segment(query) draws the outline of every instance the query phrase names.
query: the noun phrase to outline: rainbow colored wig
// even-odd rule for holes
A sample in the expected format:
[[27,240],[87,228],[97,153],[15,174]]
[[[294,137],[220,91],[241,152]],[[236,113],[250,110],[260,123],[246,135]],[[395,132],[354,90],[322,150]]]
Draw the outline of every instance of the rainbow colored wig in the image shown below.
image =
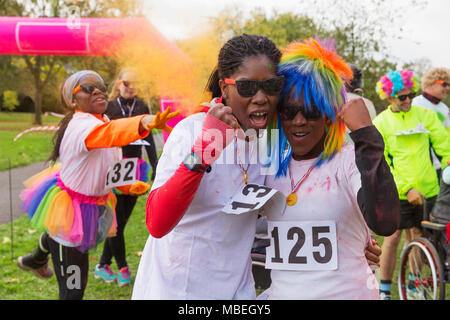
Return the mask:
[[[344,142],[344,137],[346,130],[345,123],[336,117],[341,105],[346,102],[346,96],[344,83],[354,76],[349,65],[334,51],[334,40],[321,41],[310,38],[301,42],[291,42],[284,51],[279,68],[279,74],[285,76],[285,85],[280,96],[279,104],[287,103],[292,98],[298,99],[302,96],[305,109],[317,108],[327,122],[323,154],[317,165],[322,164],[324,160],[329,160],[340,150]],[[277,176],[286,175],[287,167],[291,158],[292,150],[282,129],[281,120],[277,117],[277,127],[280,131],[279,136],[279,163]]]
[[388,74],[382,76],[376,85],[376,90],[381,100],[387,99],[387,97],[396,97],[398,92],[404,89],[410,89],[414,92],[418,92],[419,88],[419,83],[418,78],[414,75],[412,71],[406,70],[400,70],[394,71],[390,70]]

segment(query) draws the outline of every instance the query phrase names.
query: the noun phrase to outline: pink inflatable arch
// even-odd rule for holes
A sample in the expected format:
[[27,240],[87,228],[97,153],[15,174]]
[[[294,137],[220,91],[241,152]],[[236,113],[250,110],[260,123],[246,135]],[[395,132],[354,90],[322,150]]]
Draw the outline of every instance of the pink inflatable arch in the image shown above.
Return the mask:
[[[128,44],[138,45],[147,50],[158,50],[167,61],[176,61],[187,68],[193,63],[188,56],[176,46],[168,40],[144,18],[74,18],[37,18],[15,17],[0,17],[0,55],[51,55],[74,56],[112,56],[124,54]],[[178,108],[176,101],[165,99],[161,101],[161,110],[164,111],[167,106],[171,106],[173,111]],[[183,117],[181,115],[169,122],[170,127],[175,126]],[[167,140],[167,133],[164,133],[164,140]]]
[[120,48],[128,41],[138,42],[164,49],[180,58],[189,60],[183,52],[166,38],[144,18],[125,18],[121,19],[111,18],[80,18],[76,19],[62,18],[37,18],[15,17],[0,17],[0,54],[17,55],[47,55],[106,56],[115,55]]

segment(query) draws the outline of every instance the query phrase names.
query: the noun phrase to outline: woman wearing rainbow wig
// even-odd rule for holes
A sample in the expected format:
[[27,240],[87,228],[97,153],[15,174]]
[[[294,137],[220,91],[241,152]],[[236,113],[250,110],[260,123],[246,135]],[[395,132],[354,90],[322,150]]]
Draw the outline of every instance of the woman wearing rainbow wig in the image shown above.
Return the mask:
[[[390,105],[374,119],[374,123],[385,142],[385,157],[392,173],[398,190],[400,201],[400,222],[399,229],[391,236],[384,239],[380,265],[380,298],[385,299],[390,299],[390,286],[396,262],[397,249],[403,229],[405,229],[405,240],[409,241],[421,235],[420,224],[423,214],[423,203],[422,198],[426,198],[426,210],[430,211],[439,192],[438,177],[431,158],[430,146],[441,159],[442,168],[446,167],[450,157],[450,140],[445,128],[434,111],[422,107],[414,106],[411,102],[419,88],[417,79],[411,71],[406,70],[391,71],[386,75],[382,76],[376,87],[378,93],[381,99],[387,99]],[[417,292],[407,289],[408,299],[420,297]],[[415,282],[415,277],[410,275],[410,281]]]
[[[352,77],[351,69],[334,50],[331,42],[321,43],[313,39],[302,42],[291,43],[285,51],[279,66],[279,74],[285,77],[285,86],[281,94],[278,109],[277,126],[280,130],[280,165],[277,175],[267,177],[266,184],[284,193],[287,197],[285,212],[267,212],[267,216],[271,245],[267,248],[266,267],[271,269],[271,287],[263,294],[269,299],[378,299],[377,283],[364,255],[364,248],[372,241],[371,230],[378,234],[390,236],[398,227],[398,196],[393,178],[384,157],[382,137],[371,123],[370,117],[362,99],[353,100],[345,104],[344,80]],[[355,143],[354,147],[343,143],[346,126],[351,130],[350,136]]]

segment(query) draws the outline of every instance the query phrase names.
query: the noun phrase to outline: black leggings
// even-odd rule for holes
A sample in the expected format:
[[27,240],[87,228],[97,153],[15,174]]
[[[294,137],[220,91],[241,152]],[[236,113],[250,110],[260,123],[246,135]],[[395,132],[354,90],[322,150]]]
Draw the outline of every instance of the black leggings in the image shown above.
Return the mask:
[[112,262],[112,257],[114,257],[116,261],[118,268],[120,269],[127,266],[124,234],[124,230],[126,225],[135,205],[137,200],[137,196],[123,195],[117,195],[116,215],[117,223],[117,231],[115,237],[107,238],[105,242],[103,252],[100,261],[100,266],[106,265],[110,265]]
[[88,256],[88,252],[84,253],[80,252],[77,248],[63,246],[47,236],[45,246],[49,248],[49,253],[51,254],[54,267],[54,272],[56,276],[59,288],[59,300],[82,300],[88,280],[89,263]]

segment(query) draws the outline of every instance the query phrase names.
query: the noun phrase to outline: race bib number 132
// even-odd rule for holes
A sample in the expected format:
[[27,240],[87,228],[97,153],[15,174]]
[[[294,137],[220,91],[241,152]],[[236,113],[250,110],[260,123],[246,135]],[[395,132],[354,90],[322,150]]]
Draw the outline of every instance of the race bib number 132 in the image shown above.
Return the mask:
[[137,158],[127,158],[115,163],[108,171],[107,176],[106,183],[106,187],[111,188],[119,186],[128,185],[134,184],[136,179]]
[[266,252],[266,263],[265,265],[267,269],[291,270],[333,270],[337,269],[337,253],[336,230],[336,225],[334,221],[268,221],[268,230],[271,242]]

